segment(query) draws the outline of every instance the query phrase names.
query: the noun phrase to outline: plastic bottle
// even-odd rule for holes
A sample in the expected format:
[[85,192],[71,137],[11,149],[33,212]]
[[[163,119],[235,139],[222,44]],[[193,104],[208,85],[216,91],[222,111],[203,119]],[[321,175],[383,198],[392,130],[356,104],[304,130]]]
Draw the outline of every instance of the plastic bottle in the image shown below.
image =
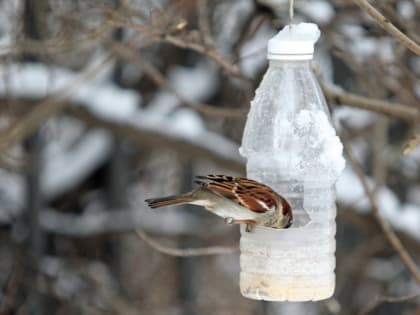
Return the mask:
[[326,299],[333,294],[335,286],[335,241],[336,225],[335,184],[345,165],[342,155],[342,145],[332,125],[324,96],[310,66],[315,44],[320,34],[318,27],[314,24],[302,23],[297,25],[287,26],[268,42],[269,67],[251,103],[240,152],[247,160],[247,176],[267,184],[287,199],[292,206],[294,217],[292,226],[288,229],[277,229],[257,227],[250,233],[241,228],[240,285],[241,293],[248,298],[276,301],[305,301]]

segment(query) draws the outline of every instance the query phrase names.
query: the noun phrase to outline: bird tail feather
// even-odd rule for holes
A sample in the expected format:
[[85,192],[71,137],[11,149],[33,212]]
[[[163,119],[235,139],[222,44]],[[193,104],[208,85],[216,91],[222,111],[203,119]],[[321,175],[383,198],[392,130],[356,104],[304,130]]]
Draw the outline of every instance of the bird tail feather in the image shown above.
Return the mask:
[[189,203],[192,201],[191,197],[181,195],[181,196],[172,195],[172,196],[157,198],[146,199],[145,202],[148,203],[149,207],[154,209],[169,206],[180,205]]

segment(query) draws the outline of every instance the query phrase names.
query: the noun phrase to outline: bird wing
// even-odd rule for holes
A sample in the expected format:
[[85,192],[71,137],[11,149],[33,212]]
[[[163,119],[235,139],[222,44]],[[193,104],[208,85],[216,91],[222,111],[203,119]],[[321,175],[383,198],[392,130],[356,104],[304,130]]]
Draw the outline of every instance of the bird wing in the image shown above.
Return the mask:
[[277,208],[277,194],[269,187],[256,181],[245,178],[223,175],[209,175],[205,176],[196,176],[200,180],[195,180],[195,182],[211,191],[231,200],[248,209],[255,212],[262,213]]

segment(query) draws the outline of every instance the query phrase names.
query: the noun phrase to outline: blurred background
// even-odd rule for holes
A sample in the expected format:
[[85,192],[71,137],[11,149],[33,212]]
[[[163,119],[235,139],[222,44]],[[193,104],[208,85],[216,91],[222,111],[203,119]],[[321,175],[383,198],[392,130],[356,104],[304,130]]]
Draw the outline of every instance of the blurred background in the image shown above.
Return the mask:
[[[336,0],[295,0],[295,21],[316,22],[323,34],[316,47],[314,67],[329,103],[334,123],[352,158],[337,185],[337,288],[334,298],[316,303],[270,303],[244,299],[239,292],[239,230],[200,208],[169,208],[153,211],[147,208],[144,199],[190,190],[194,175],[215,173],[245,175],[244,161],[238,152],[249,103],[267,67],[266,41],[289,22],[288,0],[213,0],[74,0],[2,0],[0,4],[0,287],[0,314],[330,314],[420,314],[418,265],[420,261],[420,148],[415,146],[420,142],[420,60],[419,56],[420,2],[416,0],[371,0],[371,4],[418,46],[410,49],[398,38],[389,34],[354,1]],[[219,254],[189,257],[183,248],[203,248],[204,255],[209,253],[209,246]],[[397,252],[387,240],[394,235],[404,246]],[[391,231],[384,233],[379,222],[390,223]],[[365,181],[374,200],[369,200],[361,180]]]

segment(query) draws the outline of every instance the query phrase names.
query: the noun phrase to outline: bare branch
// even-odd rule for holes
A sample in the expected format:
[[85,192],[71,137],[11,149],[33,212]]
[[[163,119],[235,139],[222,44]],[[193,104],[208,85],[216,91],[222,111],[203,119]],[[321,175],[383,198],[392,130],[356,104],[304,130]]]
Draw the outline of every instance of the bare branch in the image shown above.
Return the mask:
[[28,53],[42,56],[51,55],[56,55],[65,52],[82,48],[91,47],[100,43],[103,39],[107,37],[109,31],[113,29],[113,27],[107,24],[103,24],[97,29],[85,33],[79,34],[78,38],[73,38],[69,39],[61,34],[55,37],[39,40],[33,39],[31,38],[17,39],[15,43],[4,45],[0,45],[0,54],[3,58],[4,56],[15,57],[20,55],[23,53]]
[[159,126],[151,127],[143,123],[139,117],[135,122],[117,122],[98,117],[93,114],[88,110],[81,107],[69,107],[69,112],[85,122],[91,124],[105,128],[130,141],[134,144],[138,144],[144,146],[156,147],[158,143],[162,147],[171,148],[182,153],[186,153],[190,156],[201,157],[222,165],[227,168],[243,173],[244,171],[244,164],[238,152],[238,147],[235,143],[230,141],[223,137],[211,132],[204,132],[196,139],[183,137],[170,130],[170,126],[164,129]]
[[0,314],[7,314],[12,312],[12,308],[16,301],[18,291],[22,284],[24,276],[24,269],[22,265],[23,261],[22,256],[21,258],[18,251],[14,258],[15,264],[10,273],[7,280],[2,297],[0,304]]
[[214,44],[213,38],[212,38],[210,29],[210,25],[208,15],[208,4],[207,0],[198,0],[197,3],[197,10],[198,22],[199,28],[202,34],[204,42],[206,45],[213,46]]
[[140,229],[136,229],[136,234],[146,243],[151,247],[161,253],[172,256],[179,257],[189,257],[204,256],[215,255],[230,254],[238,252],[239,248],[237,246],[233,247],[223,246],[215,246],[199,248],[193,248],[181,249],[168,247],[161,244],[149,236],[148,237],[147,233]]
[[182,103],[207,116],[223,118],[232,118],[237,119],[245,117],[246,111],[239,109],[231,109],[219,108],[209,105],[188,100],[178,93],[165,78],[156,67],[153,66],[150,62],[146,62],[144,59],[134,52],[123,45],[116,42],[109,42],[108,44],[115,53],[120,57],[140,65],[147,74],[155,83],[171,93]]
[[185,39],[158,31],[159,30],[152,29],[144,25],[124,22],[122,22],[115,20],[110,20],[109,22],[115,26],[120,27],[137,30],[138,31],[152,39],[156,42],[163,42],[168,43],[180,48],[193,50],[199,53],[207,56],[211,59],[217,63],[225,70],[230,74],[249,83],[249,79],[244,76],[241,72],[239,68],[223,58],[218,51],[214,49],[192,41],[189,41]]
[[345,152],[352,167],[359,178],[365,191],[367,195],[372,208],[372,212],[373,216],[381,228],[385,236],[396,252],[397,252],[405,266],[412,275],[417,282],[420,283],[420,273],[418,269],[416,264],[413,259],[407,251],[404,246],[387,221],[381,215],[374,196],[373,192],[370,188],[367,181],[363,171],[360,165],[354,157],[346,140],[347,139],[342,138],[343,143]]
[[390,21],[365,0],[353,0],[356,4],[368,14],[386,31],[392,36],[397,39],[400,43],[417,55],[420,55],[420,46],[394,26]]
[[420,122],[420,111],[413,107],[407,105],[396,103],[392,103],[381,100],[361,96],[344,91],[340,88],[323,83],[321,84],[326,97],[329,101],[333,103],[346,105],[364,109],[379,113],[393,118],[397,118],[411,122]]
[[62,111],[63,109],[70,104],[62,101],[73,93],[78,88],[88,80],[92,79],[102,69],[105,64],[109,62],[112,58],[108,57],[93,68],[79,76],[73,81],[66,85],[55,93],[49,96],[43,101],[36,105],[26,114],[2,134],[0,138],[0,153],[6,150],[10,147],[21,142],[34,132],[35,129],[44,121],[50,117]]
[[404,302],[413,301],[420,298],[420,293],[415,293],[417,294],[413,294],[404,296],[395,297],[389,296],[382,296],[378,297],[375,299],[363,309],[362,310],[359,314],[360,315],[366,315],[372,311],[381,304],[384,303],[400,303]]

